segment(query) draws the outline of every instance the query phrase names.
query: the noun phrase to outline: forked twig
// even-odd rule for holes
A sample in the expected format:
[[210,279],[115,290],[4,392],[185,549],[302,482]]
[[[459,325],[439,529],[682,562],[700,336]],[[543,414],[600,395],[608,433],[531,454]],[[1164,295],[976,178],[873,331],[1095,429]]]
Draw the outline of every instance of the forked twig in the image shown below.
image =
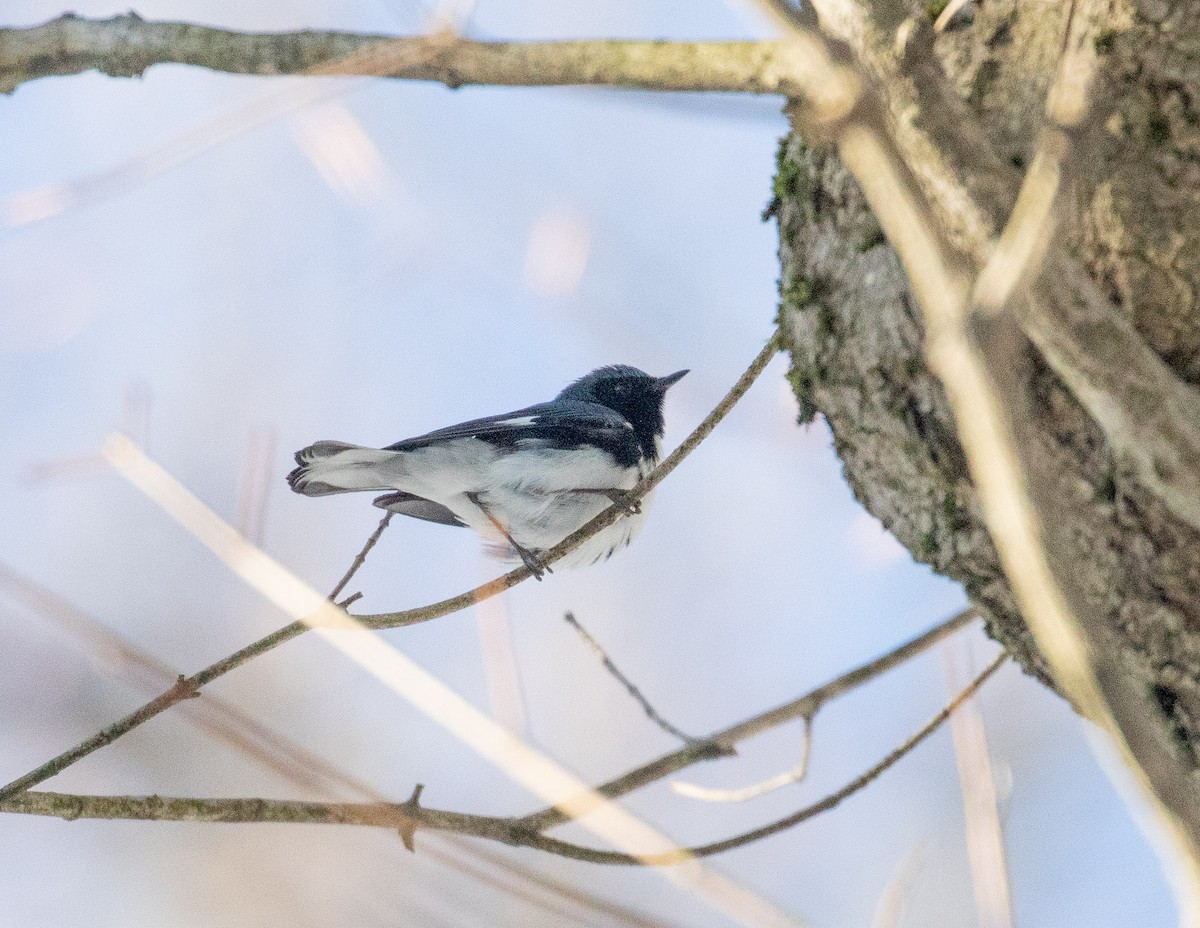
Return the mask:
[[812,742],[812,717],[807,715],[802,718],[803,730],[800,762],[795,767],[760,782],[739,788],[727,789],[706,787],[686,781],[672,781],[670,787],[675,793],[702,801],[732,803],[744,802],[770,793],[781,788],[800,782],[806,777],[810,761]]
[[[382,518],[377,527],[369,537],[363,547],[353,561],[345,574],[335,586],[328,598],[332,601],[336,601],[338,597],[365,562],[367,556],[380,539],[395,513],[388,511]],[[349,603],[343,602],[343,607]]]
[[[631,770],[595,788],[597,793],[611,799],[625,795],[704,760],[712,759],[711,743],[730,749],[746,740],[797,719],[815,716],[822,706],[903,664],[979,619],[975,608],[968,608],[881,656],[837,677],[794,700],[761,713],[711,734],[704,741],[681,748]],[[558,809],[548,808],[521,818],[520,823],[523,828],[541,831],[567,821]]]

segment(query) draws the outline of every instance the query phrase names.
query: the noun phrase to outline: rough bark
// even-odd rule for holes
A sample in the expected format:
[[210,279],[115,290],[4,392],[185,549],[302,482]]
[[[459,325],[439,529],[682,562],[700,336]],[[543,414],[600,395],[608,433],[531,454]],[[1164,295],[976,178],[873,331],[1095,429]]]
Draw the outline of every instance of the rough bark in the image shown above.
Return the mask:
[[[781,314],[791,334],[792,380],[804,420],[820,412],[830,423],[849,483],[860,500],[918,559],[964,584],[972,599],[988,611],[990,632],[1032,673],[1052,685],[1049,672],[1017,610],[981,517],[944,394],[925,362],[922,325],[895,254],[883,238],[854,180],[826,148],[806,146],[798,131],[782,143],[772,211],[781,232]],[[1196,310],[1200,164],[1200,4],[1145,1],[1131,8],[1114,2],[1113,22],[1123,25],[1096,38],[1106,71],[1096,94],[1096,117],[1079,141],[1083,153],[1059,228],[1072,252],[1183,383],[1200,385],[1200,313]],[[1174,732],[1195,749],[1200,743],[1200,534],[1171,515],[1141,483],[1059,378],[1029,348],[1026,386],[1039,453],[1070,499],[1070,518],[1052,527],[1050,538],[1078,573],[1091,620],[1116,633],[1131,673],[1153,688]],[[919,145],[924,130],[936,139],[948,109],[960,109],[981,132],[985,145],[973,157],[960,145],[942,149],[982,208],[982,217],[946,215],[966,253],[978,248],[979,229],[996,226],[1015,188],[995,166],[1006,164],[1014,181],[1033,153],[1061,43],[1064,6],[1032,0],[994,0],[976,5],[974,19],[910,44],[910,60],[894,62],[899,78],[884,85],[902,144]],[[958,95],[948,104],[922,96],[923,73],[944,69]],[[870,65],[872,36],[861,27],[846,36]],[[930,198],[949,214],[954,196],[932,190]],[[886,42],[877,42],[876,68],[887,69]]]

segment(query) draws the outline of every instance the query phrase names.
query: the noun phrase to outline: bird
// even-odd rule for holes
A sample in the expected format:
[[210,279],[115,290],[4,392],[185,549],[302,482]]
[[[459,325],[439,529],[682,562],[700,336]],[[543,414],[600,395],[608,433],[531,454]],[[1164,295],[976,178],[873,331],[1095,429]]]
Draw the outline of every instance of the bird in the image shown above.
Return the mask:
[[471,420],[378,448],[323,439],[295,453],[297,467],[286,477],[291,490],[310,497],[361,491],[382,492],[372,503],[391,512],[447,526],[469,527],[483,537],[488,554],[511,563],[522,562],[539,581],[550,569],[543,559],[548,550],[610,506],[618,506],[625,515],[589,538],[558,562],[563,567],[585,566],[603,560],[631,542],[644,525],[651,493],[636,501],[627,494],[656,467],[662,452],[664,395],[688,370],[656,378],[630,365],[610,365],[594,370],[565,387],[553,400],[499,415]]

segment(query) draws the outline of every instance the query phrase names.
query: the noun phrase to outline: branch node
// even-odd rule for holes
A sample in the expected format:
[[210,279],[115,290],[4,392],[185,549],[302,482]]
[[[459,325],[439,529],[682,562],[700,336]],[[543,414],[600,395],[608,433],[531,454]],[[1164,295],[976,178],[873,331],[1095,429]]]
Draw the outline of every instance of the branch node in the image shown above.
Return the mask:
[[179,674],[175,683],[169,693],[172,702],[199,697],[200,693],[200,685],[182,674]]
[[695,752],[695,759],[700,760],[713,760],[725,757],[737,757],[738,753],[735,744],[711,738],[686,738],[688,748]]
[[419,824],[420,808],[420,797],[425,787],[423,783],[418,783],[414,786],[411,796],[402,805],[405,816],[405,821],[398,830],[405,848],[410,852],[415,853],[415,834]]

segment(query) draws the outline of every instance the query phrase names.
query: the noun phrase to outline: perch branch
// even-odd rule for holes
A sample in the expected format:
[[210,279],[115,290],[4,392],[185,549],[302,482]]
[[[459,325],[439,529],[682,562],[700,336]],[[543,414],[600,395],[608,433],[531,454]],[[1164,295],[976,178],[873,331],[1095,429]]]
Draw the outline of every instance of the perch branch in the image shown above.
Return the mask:
[[[96,750],[109,744],[172,706],[184,697],[178,684],[107,728],[0,789],[0,802],[50,778]],[[651,490],[703,441],[749,388],[777,351],[777,334],[773,334],[748,368],[731,389],[679,447],[630,493],[632,499],[639,499]],[[502,592],[529,577],[529,571],[522,567],[463,594],[426,606],[395,613],[354,617],[371,629],[394,628],[423,622],[455,612]],[[303,621],[295,621],[207,667],[184,681],[193,692],[232,670],[307,631],[310,626]],[[605,510],[589,523],[551,549],[543,558],[550,564],[620,517],[621,511],[614,506]]]
[[[117,471],[265,599],[312,628],[316,636],[347,657],[518,784],[564,812],[594,834],[634,857],[679,851],[677,843],[624,808],[593,793],[588,785],[553,759],[526,744],[379,635],[372,632],[270,556],[256,548],[169,473],[124,438],[110,437],[102,451]],[[716,910],[749,926],[798,928],[800,921],[768,901],[697,862],[666,874],[668,880],[693,893]],[[403,807],[414,817],[423,786],[419,784]],[[400,832],[406,846],[413,850],[415,825]]]
[[596,639],[585,629],[572,612],[568,611],[564,615],[564,619],[576,632],[585,644],[600,661],[605,670],[619,682],[626,691],[641,707],[647,716],[661,729],[668,734],[681,740],[686,744],[698,743],[702,741],[684,733],[661,715],[641,692],[639,688],[622,673]]
[[[179,705],[185,716],[210,738],[223,742],[297,787],[332,798],[338,795],[388,805],[387,797],[333,763],[268,726],[219,696],[207,692],[204,698]],[[440,841],[426,840],[421,851],[439,864],[482,883],[501,886],[506,893],[561,920],[574,908],[601,914],[633,928],[656,928],[660,922],[652,922],[634,910],[602,899],[577,886],[556,879],[446,832]],[[68,601],[0,563],[0,590],[29,610],[46,618],[66,633],[73,644],[99,663],[103,670],[128,683],[156,692],[176,679],[179,673],[111,628],[76,608]],[[397,811],[395,825],[398,835],[411,830],[410,819]]]

